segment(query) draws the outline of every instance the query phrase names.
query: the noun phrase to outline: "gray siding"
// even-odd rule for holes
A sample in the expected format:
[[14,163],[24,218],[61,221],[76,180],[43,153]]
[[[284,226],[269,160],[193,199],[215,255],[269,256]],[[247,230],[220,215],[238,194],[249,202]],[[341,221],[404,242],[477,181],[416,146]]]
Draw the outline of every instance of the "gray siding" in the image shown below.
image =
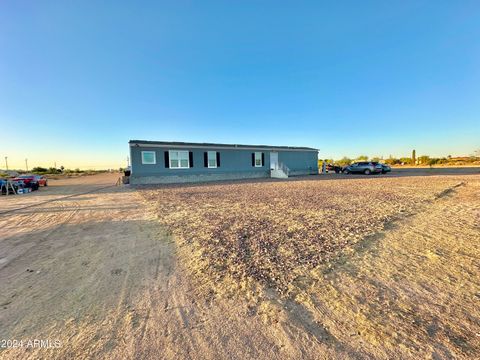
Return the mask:
[[290,170],[292,175],[299,174],[318,174],[318,156],[317,152],[307,151],[279,151],[279,162],[285,164]]
[[[265,167],[252,167],[251,158],[252,151],[242,150],[238,150],[194,149],[190,149],[193,153],[193,167],[186,169],[171,169],[165,167],[164,156],[164,151],[175,150],[189,150],[187,149],[181,149],[169,148],[169,149],[154,147],[132,147],[131,158],[132,156],[132,173],[139,176],[152,175],[160,175],[164,176],[194,174],[216,173],[229,172],[266,172],[269,168],[268,157],[265,151]],[[204,167],[204,152],[208,151],[216,151],[220,152],[220,167],[216,168],[208,168]],[[141,151],[156,151],[156,165],[151,165],[142,164],[141,157]]]
[[[167,183],[235,179],[270,177],[270,150],[225,149],[205,148],[196,148],[192,149],[168,147],[131,146],[130,150],[132,169],[131,184],[150,183]],[[293,175],[318,173],[317,151],[296,151],[279,151],[279,161],[289,167]],[[193,167],[186,169],[173,169],[165,167],[164,152],[169,150],[187,150],[193,152]],[[204,167],[204,153],[208,151],[216,151],[220,153],[220,168],[210,168]],[[149,165],[141,163],[141,151],[154,151],[156,155],[156,164]],[[264,167],[252,167],[252,152],[264,152]]]

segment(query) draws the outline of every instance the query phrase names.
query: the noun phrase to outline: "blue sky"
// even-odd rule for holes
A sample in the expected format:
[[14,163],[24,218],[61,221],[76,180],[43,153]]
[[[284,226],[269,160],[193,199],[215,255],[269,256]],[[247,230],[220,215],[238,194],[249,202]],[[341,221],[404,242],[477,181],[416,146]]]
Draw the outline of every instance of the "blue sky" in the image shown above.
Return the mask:
[[336,158],[366,154],[370,156],[408,156],[414,147],[418,153],[438,156],[470,154],[480,146],[480,3],[476,1],[418,1],[185,1],[1,1],[0,9],[0,167],[4,167],[3,156],[9,156],[10,167],[23,167],[25,157],[33,165],[63,164],[69,167],[117,167],[125,164],[128,139],[164,140],[310,146],[321,149],[321,157]]

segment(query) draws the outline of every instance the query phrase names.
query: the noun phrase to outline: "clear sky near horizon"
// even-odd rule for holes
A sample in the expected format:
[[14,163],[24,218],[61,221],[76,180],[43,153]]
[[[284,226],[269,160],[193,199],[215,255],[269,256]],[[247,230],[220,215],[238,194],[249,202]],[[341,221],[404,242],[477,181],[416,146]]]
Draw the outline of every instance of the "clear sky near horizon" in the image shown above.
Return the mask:
[[309,146],[319,148],[321,158],[354,157],[361,154],[372,156],[409,156],[412,150],[433,156],[468,155],[480,147],[480,2],[476,1],[401,1],[31,1],[1,1],[0,9],[0,168],[4,168],[4,157],[8,156],[9,168],[23,168],[27,157],[30,165],[100,168],[125,166],[129,139]]

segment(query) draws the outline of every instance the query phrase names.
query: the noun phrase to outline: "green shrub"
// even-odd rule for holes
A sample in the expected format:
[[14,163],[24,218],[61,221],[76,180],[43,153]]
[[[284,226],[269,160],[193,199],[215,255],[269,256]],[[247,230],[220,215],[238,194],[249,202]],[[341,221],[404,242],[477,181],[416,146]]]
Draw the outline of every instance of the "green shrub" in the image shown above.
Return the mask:
[[399,162],[403,164],[412,164],[412,159],[408,157],[403,157],[399,159]]
[[343,157],[343,158],[337,161],[336,162],[337,165],[344,166],[350,165],[352,163],[352,159],[351,159],[347,157]]
[[32,169],[32,173],[40,174],[44,174],[48,172],[48,169],[47,168],[39,167],[35,167]]
[[387,159],[386,158],[385,163],[389,165],[394,165],[401,164],[401,163],[400,159],[395,158],[391,157]]
[[419,164],[423,164],[423,165],[431,163],[430,162],[430,157],[426,155],[425,155],[418,157],[418,160]]

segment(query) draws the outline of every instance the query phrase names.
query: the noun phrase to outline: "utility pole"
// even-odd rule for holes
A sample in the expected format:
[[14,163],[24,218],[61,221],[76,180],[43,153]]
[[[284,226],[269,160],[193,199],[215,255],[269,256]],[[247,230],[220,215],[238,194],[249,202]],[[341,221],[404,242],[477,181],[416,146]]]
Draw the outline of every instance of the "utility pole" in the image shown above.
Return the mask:
[[8,156],[5,156],[5,158],[6,170],[8,170]]
[[54,168],[56,169],[57,168],[56,163],[55,161],[54,163]]
[[127,156],[127,167],[131,166],[130,165],[129,159],[130,161],[129,156]]
[[26,166],[26,170],[28,173],[28,160],[26,157],[25,162]]

